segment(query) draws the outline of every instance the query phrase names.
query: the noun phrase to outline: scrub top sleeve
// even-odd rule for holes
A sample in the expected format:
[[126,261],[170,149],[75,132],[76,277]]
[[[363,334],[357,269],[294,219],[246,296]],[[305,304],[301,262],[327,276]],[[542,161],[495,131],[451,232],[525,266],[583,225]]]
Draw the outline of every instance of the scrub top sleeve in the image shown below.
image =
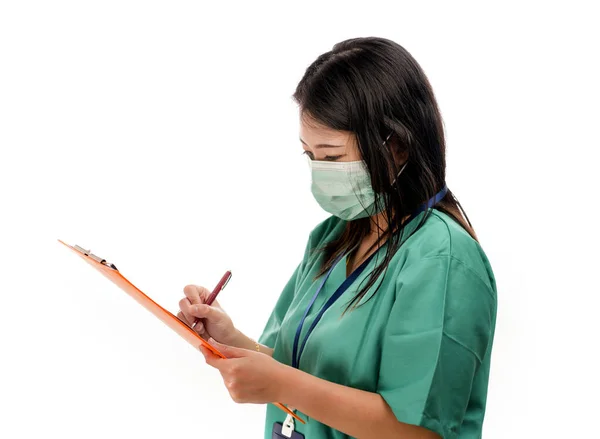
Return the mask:
[[396,297],[384,330],[377,391],[390,407],[400,422],[423,426],[439,434],[445,439],[457,437],[469,402],[474,377],[491,342],[495,312],[495,298],[483,280],[471,269],[451,256],[438,256],[415,262],[399,271],[396,283]]
[[269,317],[262,333],[258,340],[258,342],[273,349],[284,317],[294,297],[297,284],[302,275],[308,259],[311,246],[311,237],[309,236],[303,259],[297,266],[292,275],[283,289]]

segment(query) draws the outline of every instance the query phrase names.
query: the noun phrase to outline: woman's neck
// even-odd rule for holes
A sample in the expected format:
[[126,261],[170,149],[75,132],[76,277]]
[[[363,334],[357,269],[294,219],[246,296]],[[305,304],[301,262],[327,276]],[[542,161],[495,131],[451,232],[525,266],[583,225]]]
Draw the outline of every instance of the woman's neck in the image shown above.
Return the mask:
[[[374,215],[370,217],[370,229],[368,237],[376,237],[385,234],[388,230],[389,226],[389,222],[386,216],[385,211],[381,212],[381,213]],[[402,219],[402,225],[410,216],[409,214]]]

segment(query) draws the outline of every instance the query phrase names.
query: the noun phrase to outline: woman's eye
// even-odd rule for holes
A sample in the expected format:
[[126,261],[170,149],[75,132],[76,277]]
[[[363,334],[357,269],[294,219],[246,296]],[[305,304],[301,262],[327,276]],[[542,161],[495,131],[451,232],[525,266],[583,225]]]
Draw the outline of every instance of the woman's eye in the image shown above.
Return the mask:
[[302,154],[304,154],[308,156],[311,160],[314,160],[313,154],[309,151],[304,150]]
[[[327,155],[321,160],[324,161],[335,161],[342,157],[342,155],[331,156]],[[301,154],[304,154],[308,156],[311,160],[315,160],[314,156],[313,156],[312,152],[306,150]]]

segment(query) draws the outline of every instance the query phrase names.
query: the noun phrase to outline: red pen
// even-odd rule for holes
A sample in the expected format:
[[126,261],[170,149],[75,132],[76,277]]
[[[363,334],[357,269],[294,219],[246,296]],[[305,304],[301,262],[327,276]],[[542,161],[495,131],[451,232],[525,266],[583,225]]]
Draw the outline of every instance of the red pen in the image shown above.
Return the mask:
[[[210,306],[214,301],[222,289],[226,286],[230,279],[232,274],[229,269],[222,277],[207,299],[205,304]],[[196,319],[190,327],[194,328],[200,319]]]

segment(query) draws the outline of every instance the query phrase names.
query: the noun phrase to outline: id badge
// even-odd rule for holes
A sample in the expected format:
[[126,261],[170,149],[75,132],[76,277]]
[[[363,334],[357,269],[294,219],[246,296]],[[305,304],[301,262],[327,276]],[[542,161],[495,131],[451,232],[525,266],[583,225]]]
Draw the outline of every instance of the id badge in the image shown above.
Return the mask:
[[289,413],[283,423],[275,422],[273,426],[272,439],[304,439],[304,435],[296,431],[295,430],[295,424],[294,419]]
[[[304,435],[294,430],[286,432],[281,422],[275,422],[273,426],[272,439],[304,439]],[[288,436],[284,434],[289,432],[292,436]]]

